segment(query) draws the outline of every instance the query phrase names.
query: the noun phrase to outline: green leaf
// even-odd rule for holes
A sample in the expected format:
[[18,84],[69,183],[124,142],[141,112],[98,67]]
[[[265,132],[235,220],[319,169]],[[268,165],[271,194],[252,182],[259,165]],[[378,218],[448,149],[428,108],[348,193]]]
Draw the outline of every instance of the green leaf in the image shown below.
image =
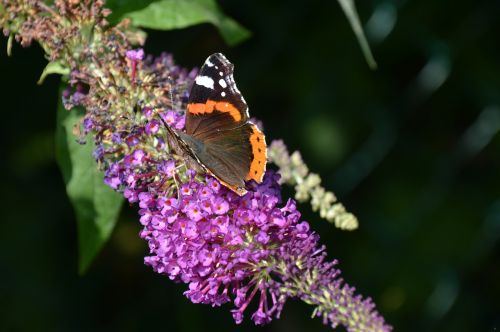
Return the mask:
[[56,136],[56,155],[66,186],[67,193],[74,208],[78,225],[79,255],[79,271],[82,275],[87,269],[92,261],[109,238],[116,223],[123,203],[123,197],[103,183],[103,173],[99,171],[93,156],[94,145],[90,136],[85,145],[79,144],[73,132],[74,125],[78,124],[85,112],[81,109],[74,109],[68,112],[60,101],[58,106]]
[[232,19],[224,15],[214,0],[163,0],[152,3],[143,9],[128,13],[124,16],[131,18],[133,26],[162,30],[179,29],[202,23],[210,23],[216,26],[219,30],[225,41],[230,45],[234,45],[246,39],[250,36],[250,32]]
[[127,13],[140,10],[146,7],[151,3],[156,0],[107,0],[105,6],[107,8],[111,9],[111,15],[106,18],[112,25],[119,23],[121,20]]
[[43,84],[44,81],[47,76],[53,74],[68,75],[69,73],[69,68],[63,65],[58,61],[52,61],[54,62],[49,62],[44,69],[37,83],[39,85]]
[[377,64],[374,58],[369,45],[363,31],[355,5],[353,0],[338,0],[339,3],[348,19],[349,22],[356,36],[361,48],[365,58],[368,64],[371,69],[377,69]]

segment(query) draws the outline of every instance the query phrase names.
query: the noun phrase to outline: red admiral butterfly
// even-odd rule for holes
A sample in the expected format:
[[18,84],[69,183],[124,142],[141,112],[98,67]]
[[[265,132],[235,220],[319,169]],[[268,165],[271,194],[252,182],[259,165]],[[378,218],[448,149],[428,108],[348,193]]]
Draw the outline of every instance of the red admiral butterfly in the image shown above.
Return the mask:
[[[167,126],[171,145],[177,153],[191,160],[187,160],[191,167],[201,166],[201,168],[216,178],[225,186],[240,195],[244,195],[247,191],[245,187],[245,181],[254,180],[261,183],[266,169],[267,149],[264,135],[255,124],[249,121],[248,106],[237,88],[233,78],[233,65],[219,52],[208,57],[196,78],[190,93],[187,107],[185,132],[175,130]],[[198,164],[193,166],[192,159]]]

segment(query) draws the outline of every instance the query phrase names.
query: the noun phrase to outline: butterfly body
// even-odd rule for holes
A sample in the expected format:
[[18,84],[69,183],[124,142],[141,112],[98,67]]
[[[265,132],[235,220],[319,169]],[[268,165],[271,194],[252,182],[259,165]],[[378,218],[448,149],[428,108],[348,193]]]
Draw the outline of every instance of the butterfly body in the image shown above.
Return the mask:
[[245,181],[252,180],[261,183],[266,169],[267,149],[264,135],[258,127],[249,120],[248,106],[237,88],[233,78],[233,65],[219,52],[208,57],[195,80],[189,98],[186,115],[186,132],[179,131],[169,128],[173,149],[187,159],[187,163],[197,162],[196,166],[201,168],[218,179],[222,184],[240,195],[246,194]]

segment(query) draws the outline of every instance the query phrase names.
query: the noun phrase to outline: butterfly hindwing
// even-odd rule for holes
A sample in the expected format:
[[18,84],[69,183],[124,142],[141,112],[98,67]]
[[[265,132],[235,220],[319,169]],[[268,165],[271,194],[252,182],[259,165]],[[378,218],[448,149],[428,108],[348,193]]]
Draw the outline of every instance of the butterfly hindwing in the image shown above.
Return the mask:
[[266,148],[265,137],[255,124],[248,122],[235,129],[229,130],[222,135],[214,135],[208,138],[201,144],[193,144],[198,146],[198,151],[195,152],[201,163],[217,178],[227,186],[236,191],[245,191],[245,181],[254,180],[261,183],[266,167]]
[[250,167],[245,180],[254,180],[259,183],[262,182],[264,174],[266,170],[267,154],[267,147],[264,134],[262,132],[255,124],[249,122],[252,131],[250,135],[249,140],[252,151],[252,155]]

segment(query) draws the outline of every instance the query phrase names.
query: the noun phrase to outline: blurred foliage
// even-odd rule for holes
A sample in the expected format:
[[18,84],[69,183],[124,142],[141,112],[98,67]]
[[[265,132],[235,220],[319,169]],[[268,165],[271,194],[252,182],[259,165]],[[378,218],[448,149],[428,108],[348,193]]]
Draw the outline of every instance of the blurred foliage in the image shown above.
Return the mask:
[[[268,138],[284,138],[291,150],[299,149],[312,170],[321,173],[326,187],[334,190],[345,205],[360,218],[360,229],[352,233],[337,232],[310,212],[308,205],[301,206],[304,216],[319,232],[332,257],[339,258],[345,278],[363,294],[372,295],[379,308],[397,331],[491,331],[500,327],[500,245],[500,134],[500,45],[496,42],[500,28],[500,2],[493,0],[443,2],[386,0],[357,1],[358,9],[368,39],[377,58],[379,70],[371,71],[365,63],[343,14],[336,1],[225,1],[220,2],[223,12],[252,31],[252,38],[230,50],[215,28],[210,23],[168,32],[148,31],[147,52],[157,54],[167,49],[186,67],[199,66],[210,52],[223,51],[235,65],[235,78],[254,115],[263,120]],[[235,331],[227,306],[220,309],[191,304],[181,295],[184,287],[154,273],[141,263],[147,247],[137,236],[140,228],[135,207],[124,209],[109,243],[84,277],[77,277],[77,236],[73,214],[54,156],[54,140],[58,79],[49,75],[42,86],[35,85],[45,65],[40,48],[22,49],[15,43],[11,59],[0,51],[0,71],[2,75],[2,176],[3,212],[0,236],[0,296],[2,308],[0,330],[107,330],[134,331],[152,328],[179,331]],[[319,320],[309,320],[307,305],[288,303],[282,319],[260,329],[246,322],[238,331],[329,331]],[[6,50],[7,38],[0,38],[0,49]]]
[[363,31],[355,5],[354,0],[337,0],[346,15],[359,43],[366,60],[371,69],[377,69],[377,64],[374,58],[367,40]]

